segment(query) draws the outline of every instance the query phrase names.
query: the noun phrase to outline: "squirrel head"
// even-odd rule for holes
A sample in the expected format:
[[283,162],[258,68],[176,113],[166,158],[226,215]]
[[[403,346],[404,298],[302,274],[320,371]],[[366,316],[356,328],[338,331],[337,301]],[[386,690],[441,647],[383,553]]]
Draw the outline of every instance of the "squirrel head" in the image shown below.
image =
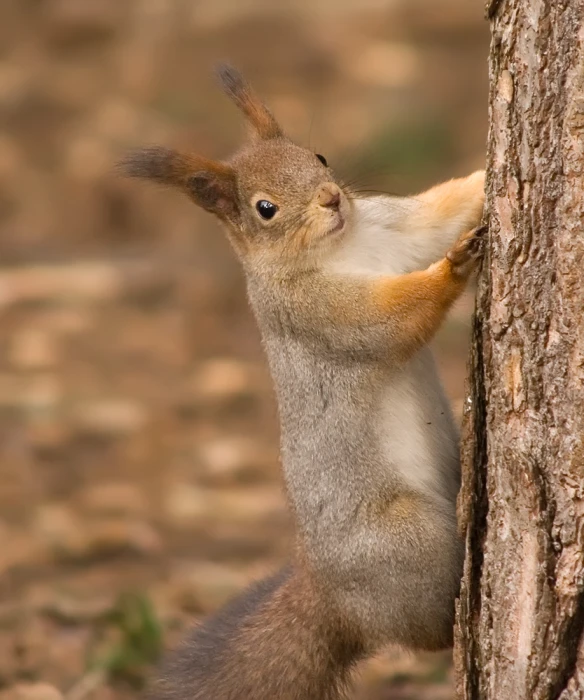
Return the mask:
[[119,166],[126,175],[177,187],[185,193],[199,206],[217,216],[226,227],[232,244],[244,261],[267,260],[276,263],[294,265],[309,261],[316,251],[324,250],[340,238],[348,227],[352,208],[350,199],[336,180],[324,157],[297,145],[287,138],[271,113],[239,73],[231,67],[221,66],[218,73],[223,89],[244,114],[249,126],[250,136],[247,143],[228,161],[215,161],[196,154],[184,153],[161,147],[148,148],[129,153]]

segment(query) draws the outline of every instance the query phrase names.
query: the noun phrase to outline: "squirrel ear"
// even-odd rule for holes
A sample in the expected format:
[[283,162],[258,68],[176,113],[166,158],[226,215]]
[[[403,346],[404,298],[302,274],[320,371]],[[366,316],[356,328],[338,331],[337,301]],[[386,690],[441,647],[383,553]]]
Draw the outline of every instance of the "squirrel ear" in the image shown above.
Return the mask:
[[279,137],[283,135],[282,129],[268,109],[237,70],[228,65],[221,65],[216,69],[219,79],[225,92],[244,113],[255,132],[261,139],[269,139]]
[[238,214],[237,195],[234,177],[227,177],[221,173],[207,170],[196,172],[187,179],[187,193],[198,205],[222,219],[234,222]]
[[192,154],[183,154],[171,149],[152,147],[131,152],[118,163],[118,169],[126,176],[150,180],[182,189],[197,205],[221,218],[233,221],[238,214],[235,171],[229,165]]

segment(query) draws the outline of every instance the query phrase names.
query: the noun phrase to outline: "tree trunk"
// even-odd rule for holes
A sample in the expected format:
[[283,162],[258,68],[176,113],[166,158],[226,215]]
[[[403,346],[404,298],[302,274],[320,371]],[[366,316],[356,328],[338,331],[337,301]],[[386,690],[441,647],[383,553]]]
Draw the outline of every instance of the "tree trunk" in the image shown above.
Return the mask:
[[584,0],[493,0],[487,10],[492,26],[490,62],[490,124],[487,189],[488,249],[480,276],[471,357],[471,370],[463,436],[463,485],[459,501],[459,515],[466,542],[466,561],[458,613],[455,653],[458,698],[466,700],[582,700],[584,696]]

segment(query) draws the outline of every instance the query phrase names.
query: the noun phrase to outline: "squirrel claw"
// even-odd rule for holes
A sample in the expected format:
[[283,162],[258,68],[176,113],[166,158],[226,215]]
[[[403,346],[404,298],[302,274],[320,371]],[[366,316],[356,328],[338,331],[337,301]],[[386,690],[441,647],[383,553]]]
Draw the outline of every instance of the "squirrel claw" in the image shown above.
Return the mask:
[[480,226],[462,235],[457,242],[454,247],[447,252],[446,257],[452,265],[454,274],[465,276],[469,273],[475,265],[476,261],[482,257],[484,239],[488,228],[487,226]]

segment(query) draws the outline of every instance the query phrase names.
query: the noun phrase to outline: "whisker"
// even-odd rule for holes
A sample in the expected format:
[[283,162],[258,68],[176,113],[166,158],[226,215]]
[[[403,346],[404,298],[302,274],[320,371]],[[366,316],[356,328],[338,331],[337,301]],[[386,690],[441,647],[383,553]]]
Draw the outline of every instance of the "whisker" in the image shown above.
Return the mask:
[[399,195],[390,191],[373,188],[358,186],[355,181],[341,181],[341,185],[350,198],[355,199],[365,199],[372,195],[378,197],[378,204],[380,199],[392,200],[380,203],[392,206],[398,206],[401,201],[404,205],[408,202],[421,202],[417,195]]
[[301,212],[291,219],[289,226],[291,231],[294,231],[294,235],[286,237],[284,241],[284,252],[289,253],[293,252],[297,258],[298,256],[298,246],[296,240],[297,233],[300,232],[305,225],[306,212]]

